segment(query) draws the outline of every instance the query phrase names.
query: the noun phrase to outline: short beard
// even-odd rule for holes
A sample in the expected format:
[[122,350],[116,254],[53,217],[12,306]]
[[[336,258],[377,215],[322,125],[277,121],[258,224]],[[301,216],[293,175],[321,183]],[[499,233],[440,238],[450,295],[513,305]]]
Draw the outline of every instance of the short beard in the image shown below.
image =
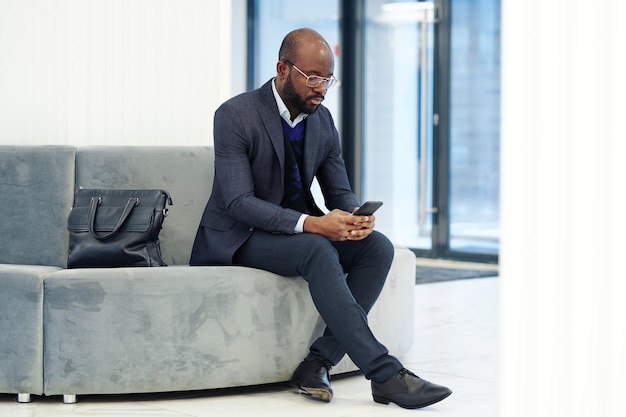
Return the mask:
[[[318,109],[319,105],[308,105],[306,99],[303,101],[294,89],[290,73],[286,80],[283,88],[284,100],[290,104],[296,107],[299,112],[307,114],[312,114]],[[317,95],[311,97],[317,97]]]

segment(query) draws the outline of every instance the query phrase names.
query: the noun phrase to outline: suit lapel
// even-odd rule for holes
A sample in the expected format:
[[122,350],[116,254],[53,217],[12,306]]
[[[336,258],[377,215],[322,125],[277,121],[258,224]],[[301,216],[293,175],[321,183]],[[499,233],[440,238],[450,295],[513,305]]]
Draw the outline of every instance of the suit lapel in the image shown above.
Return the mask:
[[262,122],[277,156],[280,166],[281,177],[284,176],[285,155],[284,144],[284,136],[276,102],[273,93],[271,84],[272,80],[269,81],[259,89],[261,105],[257,108]]

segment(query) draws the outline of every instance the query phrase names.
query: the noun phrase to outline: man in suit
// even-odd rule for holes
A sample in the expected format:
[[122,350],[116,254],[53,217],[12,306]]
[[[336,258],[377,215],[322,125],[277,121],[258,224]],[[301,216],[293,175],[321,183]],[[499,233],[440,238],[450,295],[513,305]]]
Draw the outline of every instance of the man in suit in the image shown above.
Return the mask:
[[[267,270],[285,276],[302,276],[308,283],[312,299],[327,327],[323,335],[313,343],[308,354],[292,375],[292,385],[314,398],[330,402],[333,393],[328,372],[347,353],[371,383],[374,401],[386,404],[393,402],[405,408],[420,408],[442,400],[452,392],[447,388],[425,381],[404,368],[373,335],[367,323],[367,315],[382,289],[393,258],[393,246],[384,235],[374,230],[375,215],[359,216],[353,214],[359,204],[350,187],[340,149],[338,134],[328,109],[321,105],[326,93],[336,82],[332,49],[320,34],[310,29],[299,29],[287,34],[280,47],[276,77],[258,89],[235,97],[222,104],[215,113],[214,125],[215,173],[212,193],[199,226],[191,257],[191,265],[236,264]],[[315,176],[318,180],[329,212],[325,214],[316,206],[309,189]]]

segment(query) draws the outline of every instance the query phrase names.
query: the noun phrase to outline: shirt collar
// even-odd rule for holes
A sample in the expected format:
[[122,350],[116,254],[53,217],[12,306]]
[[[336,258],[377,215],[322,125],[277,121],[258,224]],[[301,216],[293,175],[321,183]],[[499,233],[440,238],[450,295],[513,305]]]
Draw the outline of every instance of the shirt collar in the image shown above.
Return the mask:
[[290,113],[277,91],[275,84],[275,78],[272,81],[272,89],[278,108],[280,116],[288,123],[290,127],[294,127],[305,119],[309,115],[305,113],[300,113],[292,122],[290,117]]

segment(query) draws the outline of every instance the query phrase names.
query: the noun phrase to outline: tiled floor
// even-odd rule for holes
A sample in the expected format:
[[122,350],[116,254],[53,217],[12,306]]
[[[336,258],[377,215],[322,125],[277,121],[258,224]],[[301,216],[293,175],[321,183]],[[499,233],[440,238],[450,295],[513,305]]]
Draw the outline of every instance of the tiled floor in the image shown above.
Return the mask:
[[330,404],[312,401],[300,396],[285,385],[277,385],[234,390],[156,395],[112,396],[79,396],[77,404],[62,404],[60,397],[34,397],[31,404],[17,404],[14,396],[0,394],[0,417],[58,417],[71,416],[124,417],[128,416],[163,417],[247,416],[298,417],[316,416],[333,417],[355,416],[364,417],[400,416],[415,413],[426,416],[494,417],[498,412],[498,278],[483,278],[421,285],[416,286],[416,338],[412,349],[402,360],[405,365],[424,378],[450,387],[455,392],[442,402],[418,411],[405,410],[393,405],[385,406],[372,402],[369,384],[361,375],[355,375],[333,381],[335,396]]

